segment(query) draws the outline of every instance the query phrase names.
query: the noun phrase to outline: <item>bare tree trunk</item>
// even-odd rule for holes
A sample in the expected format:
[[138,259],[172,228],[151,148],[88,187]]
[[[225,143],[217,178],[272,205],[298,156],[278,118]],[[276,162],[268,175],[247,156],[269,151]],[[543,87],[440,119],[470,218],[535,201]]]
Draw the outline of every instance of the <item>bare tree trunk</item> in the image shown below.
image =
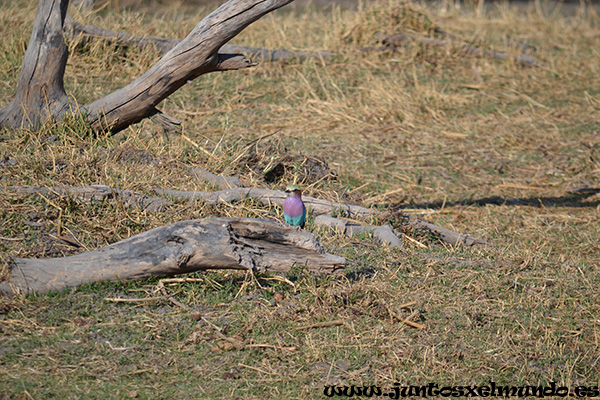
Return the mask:
[[345,258],[325,253],[317,238],[307,231],[269,221],[246,218],[212,218],[201,220],[183,221],[154,229],[100,249],[68,257],[44,259],[15,259],[8,279],[0,283],[0,295],[40,293],[72,287],[85,283],[100,281],[128,281],[144,279],[151,276],[168,276],[210,269],[246,269],[270,272],[287,272],[295,265],[304,266],[312,272],[331,272],[345,266]]
[[[88,105],[80,107],[86,116],[88,124],[95,130],[105,129],[115,133],[147,117],[158,114],[171,123],[175,120],[161,113],[156,107],[159,103],[189,81],[209,72],[243,69],[257,65],[253,61],[240,54],[229,54],[219,53],[221,47],[252,23],[264,15],[291,2],[293,0],[230,0],[201,21],[186,38],[181,41],[144,74],[126,86]],[[63,37],[63,27],[69,0],[40,0],[31,39],[25,56],[15,99],[12,103],[0,110],[0,127],[25,128],[36,128],[49,119],[60,120],[70,108],[77,112],[77,104],[70,105],[64,89],[63,80],[68,53]]]
[[63,38],[63,27],[69,0],[40,0],[31,36],[24,59],[17,87],[17,92],[15,100],[0,110],[0,126],[7,126],[15,128],[36,128],[47,119],[60,116],[68,107],[68,99],[64,89],[63,80],[68,54],[68,50]]

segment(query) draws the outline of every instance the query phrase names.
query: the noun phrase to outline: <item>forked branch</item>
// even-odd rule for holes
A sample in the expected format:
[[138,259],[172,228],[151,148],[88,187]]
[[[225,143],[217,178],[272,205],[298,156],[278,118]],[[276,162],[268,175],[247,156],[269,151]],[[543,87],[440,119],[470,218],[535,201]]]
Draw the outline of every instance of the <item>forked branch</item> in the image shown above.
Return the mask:
[[23,63],[15,100],[0,111],[0,127],[25,128],[36,129],[47,120],[61,120],[67,111],[84,112],[88,123],[94,130],[107,130],[115,133],[147,117],[161,113],[155,108],[159,103],[189,81],[209,72],[243,69],[257,64],[243,55],[220,51],[225,44],[249,25],[266,14],[291,2],[293,0],[230,0],[202,20],[185,39],[181,40],[144,74],[126,86],[85,106],[70,104],[64,89],[63,80],[68,53],[62,34],[69,0],[40,0],[33,31]]

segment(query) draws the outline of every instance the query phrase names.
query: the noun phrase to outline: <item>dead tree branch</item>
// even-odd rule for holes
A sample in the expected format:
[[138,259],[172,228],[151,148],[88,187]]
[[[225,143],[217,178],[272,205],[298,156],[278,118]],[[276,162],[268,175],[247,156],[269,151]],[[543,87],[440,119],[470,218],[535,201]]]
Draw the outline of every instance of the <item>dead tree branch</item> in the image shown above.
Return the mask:
[[534,66],[538,67],[545,66],[546,64],[524,53],[517,53],[513,55],[503,52],[490,50],[470,45],[460,41],[431,38],[413,35],[405,33],[403,34],[389,34],[377,33],[375,38],[388,48],[392,48],[399,47],[410,41],[421,43],[433,46],[450,48],[451,47],[460,48],[465,54],[484,55],[489,56],[496,59],[505,60],[513,58],[515,62],[525,66]]
[[[165,189],[155,189],[156,194],[180,199],[201,200],[209,204],[217,204],[227,202],[240,201],[246,198],[252,198],[266,205],[276,204],[282,206],[287,194],[283,192],[269,189],[251,188],[232,188],[213,192],[191,191],[184,191]],[[334,214],[352,218],[363,218],[374,216],[385,218],[387,213],[374,209],[370,209],[360,206],[324,200],[308,196],[303,196],[303,202],[315,215],[328,214]],[[433,232],[439,235],[441,240],[449,244],[455,245],[462,244],[468,246],[489,246],[488,242],[466,234],[462,234],[410,216],[405,216],[407,223],[415,229]]]
[[269,272],[286,272],[296,265],[304,266],[310,271],[324,273],[345,267],[345,258],[325,253],[317,238],[309,232],[269,221],[245,218],[211,218],[200,220],[184,221],[157,228],[96,250],[68,257],[45,259],[14,259],[10,274],[7,280],[0,282],[0,295],[40,293],[72,287],[85,283],[100,281],[119,281],[124,282],[143,279],[153,276],[169,276],[212,269],[248,269]]
[[235,177],[225,177],[214,174],[201,168],[196,167],[189,169],[191,174],[200,181],[204,182],[208,182],[219,187],[221,189],[228,189],[241,187],[242,185],[239,179]]
[[[82,112],[86,117],[86,121],[94,130],[106,130],[115,133],[152,115],[161,115],[163,120],[175,122],[174,118],[164,115],[155,107],[163,100],[189,81],[209,72],[243,69],[257,64],[242,54],[227,53],[228,46],[223,46],[249,25],[266,14],[291,2],[293,0],[229,0],[201,21],[190,34],[165,53],[163,57],[144,74],[126,86],[85,106],[70,102],[65,92],[63,81],[68,54],[63,35],[68,0],[40,0],[32,34],[23,63],[15,100],[0,110],[0,127],[37,129],[41,124],[49,120],[61,120],[67,112]],[[131,40],[123,36],[122,40]]]
[[88,117],[88,123],[95,129],[104,129],[115,132],[141,120],[153,112],[156,105],[189,81],[209,72],[242,69],[257,65],[243,55],[219,53],[220,48],[250,24],[266,14],[292,1],[290,0],[230,0],[201,21],[186,38],[182,40],[143,75],[128,85],[90,104],[85,107]]
[[328,214],[317,215],[314,221],[315,225],[328,227],[336,229],[342,234],[350,236],[371,232],[376,239],[383,243],[395,248],[403,248],[403,243],[392,227],[387,224],[381,226],[369,225],[360,225],[337,218],[335,218]]
[[135,208],[152,212],[163,212],[167,206],[173,203],[162,198],[147,195],[129,190],[118,189],[109,187],[104,185],[91,185],[82,187],[50,187],[24,186],[8,186],[7,190],[18,193],[29,194],[37,194],[54,197],[67,196],[86,201],[108,201],[115,204],[121,204],[129,208]]
[[[7,190],[20,193],[65,196],[69,196],[88,201],[109,201],[152,212],[162,212],[164,208],[172,203],[161,197],[157,197],[131,191],[113,188],[103,185],[91,185],[82,187],[52,187],[48,188],[8,186]],[[284,192],[275,190],[256,188],[233,187],[229,189],[211,192],[197,191],[183,191],[167,189],[155,189],[155,193],[164,196],[187,200],[199,200],[211,205],[241,201],[247,198],[252,198],[267,206],[277,205],[282,206],[286,196]],[[389,216],[386,212],[345,203],[329,201],[308,196],[303,196],[303,201],[314,215],[336,215],[349,218],[367,218],[373,216],[383,218]],[[488,242],[467,234],[463,234],[447,229],[412,216],[404,216],[408,225],[418,230],[424,230],[438,234],[442,241],[451,245],[482,246],[489,246]],[[382,227],[368,227],[362,228],[339,221],[321,220],[322,225],[336,225],[338,229],[343,229],[347,233],[383,228],[374,233],[383,242],[393,245],[397,241]],[[223,187],[236,183],[235,178],[219,176],[206,171],[193,169],[192,173],[199,179],[206,179],[201,175],[197,175],[198,171],[208,172],[208,181]],[[396,235],[392,229],[392,234]]]
[[[75,39],[85,41],[96,39],[101,39],[124,46],[137,46],[141,48],[145,48],[149,47],[157,49],[161,55],[165,54],[181,42],[181,39],[172,39],[155,36],[140,36],[127,33],[114,31],[98,27],[93,25],[81,24],[68,17],[66,23],[66,31],[67,35]],[[218,51],[221,53],[240,53],[252,58],[264,61],[284,61],[292,59],[303,59],[309,57],[329,58],[335,54],[330,52],[314,52],[290,51],[283,49],[270,49],[230,44],[226,44]]]

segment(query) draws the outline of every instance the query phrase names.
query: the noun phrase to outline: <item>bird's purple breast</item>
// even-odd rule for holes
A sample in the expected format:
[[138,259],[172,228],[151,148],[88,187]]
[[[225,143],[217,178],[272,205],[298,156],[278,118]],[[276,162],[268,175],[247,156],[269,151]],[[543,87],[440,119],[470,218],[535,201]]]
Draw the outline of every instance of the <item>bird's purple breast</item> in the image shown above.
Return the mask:
[[304,205],[300,197],[287,197],[283,205],[283,209],[284,213],[293,218],[297,217],[303,214],[305,210]]

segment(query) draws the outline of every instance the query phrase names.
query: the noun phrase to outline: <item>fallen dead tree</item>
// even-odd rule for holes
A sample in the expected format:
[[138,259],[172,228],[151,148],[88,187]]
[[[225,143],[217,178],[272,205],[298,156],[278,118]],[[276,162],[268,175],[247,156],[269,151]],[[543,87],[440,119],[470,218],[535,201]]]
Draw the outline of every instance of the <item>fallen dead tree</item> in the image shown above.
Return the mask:
[[[283,192],[275,190],[256,188],[233,188],[213,192],[193,191],[183,191],[167,189],[156,189],[155,192],[163,196],[167,196],[178,199],[201,200],[208,204],[215,204],[239,201],[247,198],[251,198],[265,205],[275,204],[282,206],[287,194]],[[361,206],[329,201],[308,196],[303,196],[303,203],[316,215],[335,215],[350,218],[364,218],[373,217],[385,218],[389,215],[384,211],[366,208]],[[451,245],[482,246],[489,246],[488,242],[466,234],[462,234],[410,216],[404,216],[408,225],[418,230],[426,230],[438,234],[441,240]],[[336,221],[334,225],[338,228],[340,223]],[[332,225],[323,223],[326,227]]]
[[[0,283],[0,295],[43,293],[97,281],[127,281],[143,279],[152,276],[168,276],[210,269],[245,269],[269,272],[286,272],[296,265],[301,265],[313,272],[331,272],[346,265],[344,258],[325,253],[316,237],[307,231],[269,221],[244,218],[216,218],[202,220],[184,221],[154,229],[100,249],[68,257],[45,259],[14,259],[11,264],[9,277]],[[401,235],[388,225],[363,225],[348,221],[349,218],[386,217],[383,211],[304,196],[303,201],[316,217],[314,225],[332,228],[347,236],[371,232],[377,240],[392,247],[403,247]],[[52,196],[70,196],[86,201],[108,201],[152,212],[161,212],[171,203],[161,197],[156,197],[101,185],[71,188],[63,187],[48,188],[11,186],[5,189],[19,193]],[[286,196],[284,192],[266,189],[236,187],[215,192],[156,190],[157,194],[181,199],[200,200],[208,204],[216,204],[252,198],[266,205],[282,205]],[[437,233],[442,241],[452,244],[477,245],[489,245],[485,241],[449,230],[407,215],[409,225]],[[236,179],[220,177],[203,170],[193,169],[195,176],[222,186],[237,184]]]
[[[373,209],[337,202],[333,202],[303,195],[303,201],[317,217],[314,222],[318,226],[325,226],[335,228],[343,234],[350,235],[372,232],[377,239],[393,247],[401,247],[402,245],[397,233],[388,225],[377,226],[361,225],[338,218],[334,218],[333,214],[343,217],[356,218],[365,218],[373,216],[383,219],[389,218],[389,212],[383,210]],[[157,190],[157,193],[178,198],[196,198],[200,196],[203,200],[213,204],[220,202],[240,201],[244,198],[250,197],[266,205],[276,204],[282,206],[286,196],[284,192],[266,189],[244,188],[237,177],[225,177],[214,174],[200,168],[191,168],[190,173],[201,182],[208,182],[217,186],[223,190],[215,192],[194,192],[174,191],[163,189]],[[489,246],[488,242],[466,234],[462,234],[436,225],[411,216],[404,215],[403,217],[408,225],[417,230],[425,230],[437,234],[443,242],[453,245],[480,246]]]
[[[481,55],[487,56],[500,60],[513,59],[516,63],[526,66],[534,66],[538,67],[545,66],[545,63],[523,52],[535,48],[523,44],[507,41],[507,45],[520,50],[516,54],[488,49],[471,45],[437,27],[435,32],[442,35],[444,39],[427,37],[406,33],[386,34],[378,33],[374,36],[384,47],[377,49],[369,46],[360,50],[364,52],[370,52],[376,50],[384,50],[400,47],[409,42],[417,42],[425,45],[448,48],[458,48],[466,54]],[[95,26],[78,23],[71,18],[67,18],[66,25],[66,32],[70,37],[84,42],[95,39],[101,39],[124,46],[134,45],[143,48],[149,47],[156,48],[161,54],[165,54],[178,44],[182,39],[172,39],[155,36],[140,36],[109,30]],[[321,51],[308,52],[304,51],[289,51],[285,49],[269,49],[229,44],[225,44],[220,51],[226,53],[241,53],[247,56],[265,61],[284,61],[292,59],[303,59],[311,57],[326,59],[336,56],[337,52]]]
[[59,121],[70,113],[80,113],[85,116],[86,123],[94,130],[104,130],[115,133],[147,117],[156,116],[168,126],[179,124],[176,119],[162,113],[157,107],[159,103],[189,81],[207,73],[242,69],[251,67],[257,64],[240,53],[228,53],[221,51],[224,45],[249,25],[266,14],[288,4],[293,0],[229,0],[197,24],[188,36],[179,42],[145,73],[126,86],[87,105],[82,105],[67,96],[63,81],[68,55],[63,33],[69,0],[39,0],[37,12],[31,37],[25,55],[17,86],[15,100],[0,110],[0,127],[37,129],[47,121]]
[[103,185],[94,185],[79,187],[49,187],[27,186],[8,186],[6,190],[18,193],[29,194],[36,194],[53,197],[67,196],[85,201],[109,202],[115,204],[123,205],[128,208],[135,208],[152,212],[161,212],[165,210],[165,207],[173,203],[163,198],[148,195],[128,190],[118,189]]
[[[156,36],[142,36],[134,35],[124,32],[118,32],[91,25],[78,23],[71,18],[67,18],[65,31],[67,35],[76,40],[86,42],[91,40],[100,39],[126,47],[135,45],[141,48],[156,48],[162,56],[180,43],[183,39],[173,39]],[[328,58],[336,54],[329,52],[317,52],[291,51],[284,49],[270,49],[230,44],[224,44],[219,51],[221,53],[240,53],[252,58],[264,61],[284,61],[292,59],[303,59],[309,57]]]
[[426,45],[447,48],[458,48],[466,54],[481,55],[488,56],[500,60],[505,60],[512,59],[517,63],[526,66],[535,66],[540,67],[546,64],[524,53],[520,52],[514,54],[486,49],[465,43],[452,36],[448,39],[442,39],[432,38],[405,33],[391,34],[376,33],[376,39],[386,48],[395,48],[403,46],[408,42],[416,42]]
[[[81,187],[57,187],[45,188],[33,186],[8,186],[7,190],[19,193],[74,197],[86,201],[106,201],[152,212],[162,212],[171,202],[163,198],[165,196],[182,200],[200,200],[209,205],[236,202],[251,198],[266,206],[278,205],[282,206],[286,196],[285,192],[270,189],[234,187],[240,183],[236,178],[219,176],[195,167],[189,171],[199,180],[210,182],[221,187],[235,186],[230,188],[212,192],[198,191],[184,191],[168,189],[154,189],[161,197],[151,196],[127,190],[113,188],[103,185],[93,185]],[[304,195],[302,200],[315,216],[324,216],[315,220],[315,225],[335,228],[343,234],[350,235],[371,232],[383,243],[396,247],[401,247],[397,233],[391,227],[362,225],[345,221],[344,218],[357,219],[375,217],[382,219],[389,217],[389,213],[383,210],[366,208],[361,206],[325,200]],[[416,230],[424,230],[438,235],[441,241],[453,245],[480,246],[489,246],[488,242],[470,235],[459,233],[412,216],[403,215],[406,224]]]
[[100,281],[119,281],[124,282],[156,276],[169,276],[211,269],[244,269],[271,272],[286,272],[295,266],[303,266],[313,272],[328,273],[345,266],[345,258],[325,253],[317,238],[309,232],[270,221],[245,218],[210,218],[201,220],[183,221],[154,229],[99,249],[68,257],[44,259],[29,259],[17,258],[12,261],[9,278],[0,283],[0,295],[40,293],[72,287],[85,283]]

